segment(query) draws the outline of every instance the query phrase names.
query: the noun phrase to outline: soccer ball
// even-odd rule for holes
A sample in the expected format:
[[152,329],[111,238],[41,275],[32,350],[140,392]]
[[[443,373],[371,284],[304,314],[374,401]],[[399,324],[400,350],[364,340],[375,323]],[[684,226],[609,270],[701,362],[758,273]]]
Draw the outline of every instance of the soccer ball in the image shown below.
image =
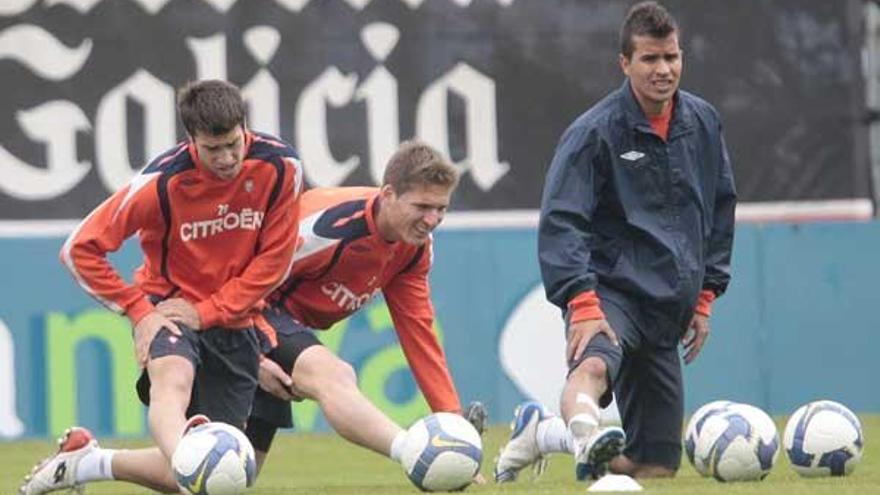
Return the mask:
[[713,477],[720,481],[743,481],[762,480],[769,472],[775,462],[778,452],[779,441],[775,425],[770,417],[760,409],[746,404],[732,404],[728,409],[709,416],[704,423],[694,448],[695,465],[702,464]]
[[172,457],[172,468],[179,487],[183,493],[194,495],[239,495],[254,483],[256,471],[255,454],[252,446],[246,436],[238,429],[225,423],[209,422],[192,428],[183,437],[178,444]]
[[726,410],[735,403],[730,401],[722,400],[718,400],[706,404],[700,407],[691,417],[685,430],[684,447],[687,458],[697,471],[703,476],[710,476],[708,468],[705,464],[695,462],[694,451],[705,421],[712,415]]
[[422,491],[451,491],[462,490],[470,484],[479,470],[482,459],[482,442],[479,434],[469,422],[460,415],[442,412],[429,415],[413,424],[407,432],[401,462],[409,479]]
[[801,407],[792,415],[787,424],[783,436],[785,449],[792,466],[799,474],[810,477],[823,476],[841,476],[850,474],[861,459],[863,444],[863,435],[859,420],[848,408],[836,402],[824,400],[810,403]]

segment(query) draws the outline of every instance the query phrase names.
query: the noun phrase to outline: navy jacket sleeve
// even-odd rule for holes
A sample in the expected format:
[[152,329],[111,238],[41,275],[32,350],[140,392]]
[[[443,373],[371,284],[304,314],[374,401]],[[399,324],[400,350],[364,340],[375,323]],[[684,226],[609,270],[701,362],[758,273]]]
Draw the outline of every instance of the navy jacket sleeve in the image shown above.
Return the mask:
[[597,284],[596,276],[589,269],[592,219],[598,198],[598,192],[605,180],[601,168],[597,166],[602,147],[596,133],[577,126],[568,129],[560,141],[546,178],[542,199],[538,235],[538,254],[543,282],[548,300],[565,310],[568,302],[579,293],[595,289]]
[[730,281],[730,264],[734,232],[736,197],[733,175],[729,157],[719,124],[718,132],[720,139],[721,166],[718,170],[713,218],[713,227],[711,232],[706,254],[706,270],[703,284],[703,288],[713,291],[717,296],[724,293]]

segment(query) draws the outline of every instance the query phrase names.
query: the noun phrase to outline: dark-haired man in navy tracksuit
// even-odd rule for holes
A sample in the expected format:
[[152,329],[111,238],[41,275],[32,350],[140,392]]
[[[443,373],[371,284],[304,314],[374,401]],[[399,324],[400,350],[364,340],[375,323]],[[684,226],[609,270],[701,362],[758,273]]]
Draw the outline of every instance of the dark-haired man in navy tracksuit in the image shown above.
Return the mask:
[[[520,470],[553,450],[575,453],[577,479],[602,476],[607,470],[639,477],[673,476],[679,467],[683,398],[681,365],[677,345],[683,344],[685,363],[695,360],[708,336],[711,304],[728,286],[736,197],[732,173],[717,111],[701,98],[678,89],[682,60],[676,22],[660,4],[646,1],[631,8],[622,26],[620,65],[627,78],[623,85],[578,118],[562,136],[546,179],[541,208],[538,249],[541,272],[548,299],[563,310],[566,326],[569,373],[561,400],[562,419],[551,416],[538,402],[525,403],[518,409],[513,432],[495,467],[496,481],[511,481]],[[599,428],[599,408],[610,403],[612,390],[616,394],[624,428]]]

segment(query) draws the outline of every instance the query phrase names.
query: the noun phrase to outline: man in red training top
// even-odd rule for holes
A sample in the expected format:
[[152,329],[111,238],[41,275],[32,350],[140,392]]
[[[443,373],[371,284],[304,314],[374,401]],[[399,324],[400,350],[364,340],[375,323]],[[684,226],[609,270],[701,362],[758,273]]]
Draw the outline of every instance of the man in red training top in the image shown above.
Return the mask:
[[287,281],[270,298],[270,307],[262,314],[276,332],[279,344],[261,364],[261,387],[258,391],[246,432],[257,452],[258,467],[262,465],[278,428],[292,426],[290,400],[305,398],[317,401],[331,426],[348,441],[399,461],[405,432],[360,393],[353,368],[320,344],[313,329],[326,329],[365,306],[376,295],[382,293],[389,308],[400,343],[419,386],[433,411],[461,412],[460,401],[446,364],[444,352],[433,330],[434,316],[428,281],[433,256],[431,232],[441,223],[458,180],[458,171],[435,150],[423,143],[404,142],[388,162],[381,189],[356,187],[311,190],[302,195],[301,245],[296,254],[293,271]]
[[[132,321],[136,360],[145,370],[138,388],[149,407],[148,421],[157,448],[136,450],[100,449],[88,430],[73,427],[61,439],[59,452],[37,465],[19,492],[30,495],[78,487],[90,481],[117,479],[133,482],[156,490],[176,493],[178,488],[170,468],[170,458],[187,427],[210,418],[244,428],[257,385],[261,340],[255,320],[264,305],[263,300],[289,275],[295,249],[299,214],[298,197],[302,182],[299,161],[291,146],[274,137],[250,131],[245,128],[245,106],[238,88],[224,81],[204,81],[186,85],[178,94],[178,111],[190,139],[159,156],[126,185],[95,209],[67,239],[60,256],[77,281],[93,298]],[[127,284],[109,263],[106,256],[137,232],[145,261],[135,272],[133,284]]]

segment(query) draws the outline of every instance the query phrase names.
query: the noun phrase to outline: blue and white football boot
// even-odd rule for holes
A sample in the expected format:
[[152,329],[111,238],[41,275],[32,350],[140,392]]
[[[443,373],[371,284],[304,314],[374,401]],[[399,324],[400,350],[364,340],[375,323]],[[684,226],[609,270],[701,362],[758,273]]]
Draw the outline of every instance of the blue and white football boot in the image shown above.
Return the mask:
[[509,441],[502,448],[496,460],[494,471],[494,476],[497,483],[513,482],[521,470],[535,463],[535,473],[538,477],[546,467],[546,460],[539,450],[537,442],[537,424],[545,419],[553,417],[553,414],[546,410],[543,405],[535,401],[527,401],[516,407],[514,419],[511,425],[512,432]]
[[615,457],[622,454],[626,440],[625,431],[618,426],[600,428],[582,447],[576,455],[575,473],[577,481],[584,481],[588,479],[597,480],[608,472],[610,461]]

